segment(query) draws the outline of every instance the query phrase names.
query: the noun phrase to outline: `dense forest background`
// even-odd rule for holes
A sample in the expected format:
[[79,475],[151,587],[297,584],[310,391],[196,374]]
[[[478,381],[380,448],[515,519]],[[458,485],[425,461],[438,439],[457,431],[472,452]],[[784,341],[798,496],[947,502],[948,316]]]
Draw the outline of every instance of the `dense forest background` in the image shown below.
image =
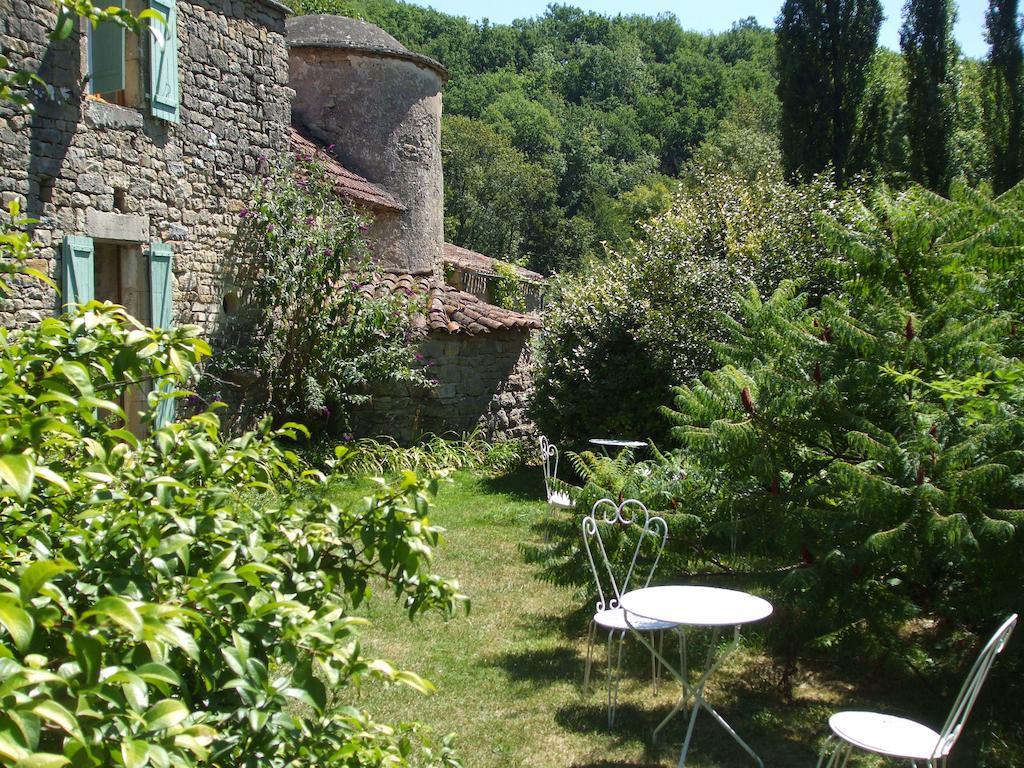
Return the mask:
[[[451,242],[548,273],[573,270],[607,248],[617,250],[641,232],[638,225],[669,208],[676,186],[699,168],[718,165],[752,179],[759,174],[780,175],[778,78],[774,32],[749,19],[738,20],[729,31],[713,35],[684,30],[673,15],[608,17],[565,5],[551,5],[542,16],[499,25],[469,20],[396,0],[294,0],[298,13],[335,13],[361,18],[380,26],[410,48],[441,61],[452,74],[446,87],[443,131],[447,237]],[[880,48],[870,65],[850,170],[900,182],[907,177],[906,74],[902,56]],[[953,171],[975,182],[987,176],[989,162],[982,127],[982,62],[957,57]]]

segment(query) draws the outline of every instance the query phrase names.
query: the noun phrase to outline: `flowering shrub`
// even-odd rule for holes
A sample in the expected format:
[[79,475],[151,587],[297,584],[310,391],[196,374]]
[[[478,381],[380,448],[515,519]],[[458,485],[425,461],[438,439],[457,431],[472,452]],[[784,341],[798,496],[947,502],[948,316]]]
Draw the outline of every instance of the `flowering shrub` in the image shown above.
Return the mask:
[[252,204],[240,212],[241,221],[236,246],[241,307],[216,344],[217,352],[204,385],[207,395],[233,400],[225,388],[240,380],[249,385],[242,407],[243,425],[251,425],[269,413],[279,422],[295,418],[315,425],[318,431],[344,432],[352,406],[365,399],[371,383],[389,381],[428,382],[414,360],[410,339],[410,295],[374,296],[369,288],[376,276],[363,238],[368,224],[340,198],[319,157],[304,155],[284,156],[254,194]]
[[554,281],[535,367],[536,392],[532,412],[541,430],[560,439],[578,440],[607,435],[661,439],[668,427],[656,410],[671,399],[670,388],[675,381],[686,380],[715,365],[714,342],[724,339],[730,322],[725,318],[736,310],[735,292],[751,280],[765,296],[785,277],[817,277],[817,269],[826,253],[815,223],[816,213],[826,208],[832,192],[823,184],[793,187],[769,176],[750,183],[745,178],[713,170],[695,169],[693,182],[676,200],[671,209],[644,227],[644,240],[581,273]]

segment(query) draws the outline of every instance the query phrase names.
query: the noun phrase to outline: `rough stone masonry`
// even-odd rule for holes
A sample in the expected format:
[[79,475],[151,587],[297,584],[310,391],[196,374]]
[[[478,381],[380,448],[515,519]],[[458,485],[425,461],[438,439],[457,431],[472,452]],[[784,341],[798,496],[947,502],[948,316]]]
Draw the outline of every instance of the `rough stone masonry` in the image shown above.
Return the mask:
[[[0,105],[0,191],[6,201],[18,196],[29,216],[39,220],[33,235],[43,244],[36,264],[60,283],[61,242],[66,235],[80,235],[125,246],[144,247],[151,239],[169,244],[173,252],[173,321],[199,324],[210,332],[224,310],[223,268],[230,255],[240,213],[270,159],[287,146],[290,110],[284,7],[273,0],[179,0],[177,7],[180,121],[176,123],[153,117],[142,99],[135,106],[121,106],[84,95],[88,63],[85,24],[67,40],[53,43],[48,36],[56,20],[53,0],[0,0],[0,45],[15,65],[31,69],[54,87],[54,98],[37,94],[33,116],[22,115],[9,104]],[[58,308],[53,290],[35,283],[18,290],[0,310],[0,323],[21,327]],[[129,38],[127,52],[144,50],[145,43]],[[146,88],[144,67],[139,67],[140,88]]]

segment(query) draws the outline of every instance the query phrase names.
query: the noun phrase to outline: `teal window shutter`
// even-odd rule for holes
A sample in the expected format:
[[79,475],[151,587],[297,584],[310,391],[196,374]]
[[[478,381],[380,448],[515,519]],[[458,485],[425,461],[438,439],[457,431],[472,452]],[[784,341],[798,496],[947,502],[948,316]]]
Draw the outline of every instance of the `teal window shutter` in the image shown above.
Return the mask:
[[151,20],[152,30],[154,34],[150,34],[150,67],[151,113],[156,117],[173,122],[179,122],[180,104],[178,69],[178,45],[176,0],[149,0],[149,7],[163,15],[165,19],[165,25]]
[[[150,243],[149,260],[151,307],[151,326],[167,329],[172,326],[172,304],[173,294],[172,275],[172,250],[170,245],[154,241]],[[174,420],[175,404],[174,399],[164,399],[158,405],[155,422],[157,429]],[[161,386],[161,391],[168,392],[175,390],[171,383],[166,383]]]
[[[110,22],[102,22],[89,30],[89,54],[90,92],[97,94],[109,93],[124,90],[126,81],[125,50],[125,29],[120,25]],[[123,8],[123,0],[115,0],[108,4]]]
[[94,245],[91,238],[83,236],[69,236],[64,237],[62,249],[62,305],[66,308],[73,304],[85,304],[95,298],[94,279]]

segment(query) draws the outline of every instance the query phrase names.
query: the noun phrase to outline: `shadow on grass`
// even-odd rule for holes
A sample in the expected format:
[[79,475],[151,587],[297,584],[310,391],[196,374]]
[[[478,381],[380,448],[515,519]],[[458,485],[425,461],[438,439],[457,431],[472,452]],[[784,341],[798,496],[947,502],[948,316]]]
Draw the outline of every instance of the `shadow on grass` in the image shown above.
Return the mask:
[[[594,701],[563,705],[555,712],[555,721],[562,728],[582,734],[614,734],[622,744],[636,743],[644,748],[644,760],[677,760],[688,723],[689,709],[681,711],[664,727],[656,743],[652,738],[654,730],[668,713],[670,705],[664,704],[648,710],[624,703],[619,706],[614,727],[610,730],[607,723],[607,711],[602,692]],[[716,709],[764,761],[766,765],[811,766],[816,758],[815,744],[808,742],[802,728],[795,730],[779,727],[784,705],[779,698],[767,692],[743,688],[734,704],[710,702]],[[698,715],[690,752],[694,759],[714,765],[741,766],[752,764],[744,750],[703,710]],[[784,716],[804,721],[817,713],[813,707],[801,706],[798,713],[788,708]],[[642,766],[661,763],[597,763],[585,764],[587,768],[608,765]]]
[[504,653],[495,658],[494,665],[504,670],[510,679],[516,681],[526,681],[551,685],[562,681],[578,679],[582,681],[583,661],[573,649],[560,647],[541,650],[533,650]]
[[535,501],[541,505],[545,504],[545,493],[542,473],[540,467],[524,466],[505,474],[494,476],[485,476],[480,479],[480,485],[487,493],[505,495],[517,501]]

